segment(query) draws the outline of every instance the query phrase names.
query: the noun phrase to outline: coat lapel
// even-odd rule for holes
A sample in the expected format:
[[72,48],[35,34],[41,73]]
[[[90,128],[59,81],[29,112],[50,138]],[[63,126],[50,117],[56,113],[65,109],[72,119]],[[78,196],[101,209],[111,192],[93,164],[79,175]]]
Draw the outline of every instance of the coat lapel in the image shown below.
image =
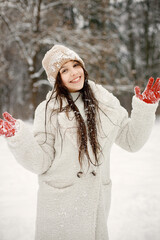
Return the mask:
[[[77,149],[77,124],[75,116],[73,111],[70,111],[67,117],[65,110],[64,112],[57,113],[57,124],[59,125],[61,132],[63,138],[68,138]],[[49,107],[52,109],[57,109],[59,108],[59,104],[55,98],[55,96],[54,94],[49,104]],[[64,107],[68,104],[66,99],[64,98],[62,103],[62,107]],[[51,91],[47,94],[46,99],[48,100],[50,97],[52,93],[52,91]]]
[[59,113],[58,116],[58,123],[59,123],[63,139],[64,138],[68,138],[77,149],[77,124],[74,113],[71,111],[70,113],[69,111],[69,115],[68,118],[65,112],[63,112]]
[[70,113],[69,111],[69,116],[68,118],[65,112],[63,112],[59,113],[58,116],[58,123],[59,123],[63,139],[64,138],[68,138],[77,149],[77,124],[74,113],[73,112],[72,110]]

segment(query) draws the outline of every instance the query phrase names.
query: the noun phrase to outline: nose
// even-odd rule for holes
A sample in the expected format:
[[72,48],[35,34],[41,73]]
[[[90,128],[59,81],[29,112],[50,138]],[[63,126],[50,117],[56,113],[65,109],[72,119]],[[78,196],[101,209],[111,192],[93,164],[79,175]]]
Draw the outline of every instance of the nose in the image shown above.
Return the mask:
[[74,68],[72,68],[71,71],[71,76],[73,76],[77,74],[77,70]]

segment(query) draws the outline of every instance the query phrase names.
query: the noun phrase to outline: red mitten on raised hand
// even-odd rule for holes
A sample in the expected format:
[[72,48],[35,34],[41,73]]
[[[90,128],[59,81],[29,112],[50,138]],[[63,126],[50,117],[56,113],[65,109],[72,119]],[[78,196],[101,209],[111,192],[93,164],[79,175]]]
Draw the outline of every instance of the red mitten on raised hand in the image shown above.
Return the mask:
[[147,103],[153,104],[154,103],[158,102],[160,99],[160,78],[157,78],[154,84],[154,78],[151,77],[149,80],[147,85],[143,93],[141,94],[140,88],[137,86],[134,88],[136,96],[137,97],[141,100]]
[[12,117],[8,112],[4,112],[3,115],[3,116],[5,120],[0,119],[0,136],[3,135],[6,137],[9,137],[14,136],[17,129],[16,122],[17,120]]

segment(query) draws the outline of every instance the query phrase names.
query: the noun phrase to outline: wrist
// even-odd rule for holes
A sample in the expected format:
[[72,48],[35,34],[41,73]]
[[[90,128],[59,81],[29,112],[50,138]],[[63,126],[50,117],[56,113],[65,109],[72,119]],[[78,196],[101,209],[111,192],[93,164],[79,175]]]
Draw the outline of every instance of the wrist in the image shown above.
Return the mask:
[[18,132],[20,128],[20,124],[19,120],[16,120],[15,125],[15,131]]

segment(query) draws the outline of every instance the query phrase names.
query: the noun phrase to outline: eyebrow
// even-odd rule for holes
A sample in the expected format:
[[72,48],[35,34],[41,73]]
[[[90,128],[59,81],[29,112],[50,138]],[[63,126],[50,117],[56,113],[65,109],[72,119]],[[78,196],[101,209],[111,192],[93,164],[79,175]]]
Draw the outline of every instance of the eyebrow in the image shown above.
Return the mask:
[[63,68],[62,66],[60,70],[64,68],[66,68],[66,66],[63,66]]
[[[60,70],[67,67],[68,66],[63,65],[65,66],[62,66]],[[75,60],[73,60],[73,63],[78,62]]]

